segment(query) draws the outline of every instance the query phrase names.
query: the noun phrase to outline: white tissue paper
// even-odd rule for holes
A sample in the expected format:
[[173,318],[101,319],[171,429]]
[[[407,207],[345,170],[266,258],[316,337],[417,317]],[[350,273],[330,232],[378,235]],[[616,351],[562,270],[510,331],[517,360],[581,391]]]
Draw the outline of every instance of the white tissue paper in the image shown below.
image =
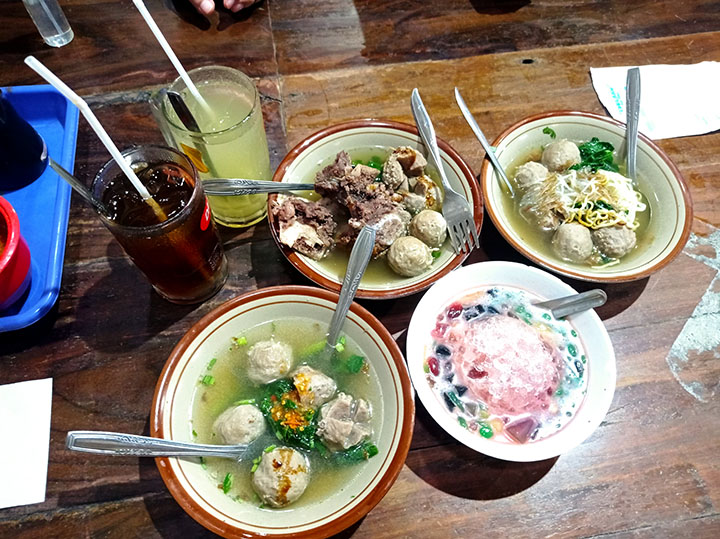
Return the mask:
[[43,502],[45,500],[49,449],[51,408],[52,400],[52,378],[43,379],[4,385],[0,386],[0,430],[3,434],[0,446],[0,509],[4,508]]
[[[639,131],[652,139],[670,138],[704,134],[720,129],[720,62],[705,62],[689,65],[651,65],[639,66],[641,78],[641,105],[639,123]],[[601,102],[614,119],[625,122],[626,118],[625,102],[627,70],[634,66],[591,68],[591,76],[594,88]]]

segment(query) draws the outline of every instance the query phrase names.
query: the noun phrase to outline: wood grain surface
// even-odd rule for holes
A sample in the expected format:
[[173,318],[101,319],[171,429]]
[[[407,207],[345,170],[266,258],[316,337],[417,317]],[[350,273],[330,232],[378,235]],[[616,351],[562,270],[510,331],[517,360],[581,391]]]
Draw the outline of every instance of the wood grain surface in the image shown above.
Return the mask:
[[[520,118],[546,110],[575,109],[604,113],[590,82],[589,67],[720,60],[720,7],[712,1],[462,1],[268,0],[237,16],[224,11],[207,23],[181,2],[146,2],[187,68],[213,63],[234,66],[254,77],[260,90],[273,167],[305,135],[343,120],[371,117],[411,122],[409,91],[418,86],[440,135],[451,144],[478,174],[484,155],[453,101],[452,90],[457,85],[490,140]],[[435,424],[418,400],[415,432],[406,464],[393,488],[373,511],[339,537],[375,538],[516,537],[720,537],[720,349],[693,355],[692,369],[674,374],[667,361],[676,339],[700,313],[697,305],[710,293],[720,293],[720,254],[703,241],[720,235],[720,132],[707,135],[658,141],[686,177],[694,203],[693,244],[665,269],[638,282],[604,286],[610,301],[598,311],[609,332],[617,357],[617,390],[609,413],[597,431],[580,447],[554,460],[525,464],[504,462],[481,455],[457,443]],[[217,296],[198,306],[173,306],[156,295],[93,213],[73,194],[60,298],[52,312],[32,328],[0,335],[0,384],[52,376],[54,385],[47,497],[45,503],[0,510],[0,537],[192,538],[213,536],[184,513],[168,493],[152,460],[84,455],[63,449],[67,430],[96,429],[147,434],[152,394],[163,364],[180,337],[209,310],[244,291],[285,283],[310,284],[281,256],[264,222],[246,230],[221,230],[231,268],[227,284]],[[163,142],[147,104],[148,94],[176,77],[130,1],[70,0],[62,3],[76,36],[71,45],[57,50],[44,46],[19,2],[0,2],[0,86],[40,83],[21,59],[33,53],[85,97],[118,145]],[[393,301],[363,302],[404,345],[404,333],[420,294]],[[87,182],[110,156],[81,118],[75,173]],[[525,262],[485,219],[481,247],[467,261],[506,260]],[[708,390],[702,400],[682,386],[693,381]],[[585,283],[566,280],[581,291],[592,287]],[[717,304],[708,313],[720,320]]]

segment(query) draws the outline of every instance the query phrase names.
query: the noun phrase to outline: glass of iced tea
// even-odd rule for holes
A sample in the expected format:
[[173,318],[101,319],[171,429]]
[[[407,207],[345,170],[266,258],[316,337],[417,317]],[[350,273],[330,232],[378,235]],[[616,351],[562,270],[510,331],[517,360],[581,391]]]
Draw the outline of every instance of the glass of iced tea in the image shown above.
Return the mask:
[[228,273],[226,257],[205,195],[192,163],[185,155],[173,149],[160,146],[137,146],[121,152],[168,219],[161,220],[153,209],[144,201],[113,159],[105,164],[96,175],[91,188],[94,196],[102,202],[107,213],[99,216],[136,265],[145,275],[157,292],[170,302],[184,304],[198,303],[209,298],[222,288]]
[[[242,178],[260,180],[271,180],[269,155],[259,95],[253,81],[241,72],[231,68],[219,66],[206,66],[189,71],[189,75],[209,107],[204,107],[194,97],[180,77],[167,88],[181,95],[197,125],[197,130],[192,130],[179,118],[167,97],[157,93],[152,100],[153,111],[167,143],[185,153],[193,162],[201,179],[216,178]],[[267,205],[267,194],[234,196],[209,196],[214,217],[219,224],[232,227],[240,227],[252,225],[265,217]]]

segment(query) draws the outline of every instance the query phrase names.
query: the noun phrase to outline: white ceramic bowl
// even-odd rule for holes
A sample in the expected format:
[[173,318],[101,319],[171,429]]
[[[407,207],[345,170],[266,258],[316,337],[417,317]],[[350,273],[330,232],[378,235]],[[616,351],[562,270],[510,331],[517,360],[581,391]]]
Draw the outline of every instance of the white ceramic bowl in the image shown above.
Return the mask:
[[[692,219],[692,204],[688,189],[678,169],[665,153],[647,137],[640,135],[637,156],[637,188],[647,198],[650,214],[650,221],[647,228],[638,239],[638,246],[616,265],[604,268],[594,268],[564,261],[539,249],[523,237],[522,231],[517,230],[508,219],[508,213],[515,210],[509,198],[503,195],[499,178],[487,160],[482,164],[481,181],[487,211],[498,230],[512,246],[529,259],[550,270],[577,279],[598,282],[617,282],[634,280],[646,277],[666,265],[681,251],[689,237]],[[561,111],[540,114],[524,119],[505,130],[493,143],[500,163],[506,170],[515,166],[535,148],[541,148],[553,140],[542,129],[549,127],[556,133],[556,140],[588,141],[593,137],[612,143],[615,148],[616,161],[624,161],[626,153],[625,125],[610,118],[587,112]]]
[[[332,162],[339,151],[346,150],[352,158],[356,152],[386,154],[394,147],[409,146],[425,154],[424,148],[415,127],[404,123],[376,120],[356,120],[329,127],[306,138],[290,151],[276,171],[273,180],[298,183],[311,183],[320,169]],[[425,289],[436,280],[461,264],[468,254],[455,255],[448,239],[443,247],[441,256],[434,261],[430,270],[416,277],[393,276],[391,281],[380,283],[370,283],[367,278],[362,279],[357,293],[357,298],[386,299],[409,295]],[[443,140],[438,139],[441,157],[451,187],[470,201],[478,234],[481,228],[483,213],[482,196],[474,175],[467,163]],[[273,237],[287,259],[304,275],[322,287],[339,292],[346,268],[331,270],[324,264],[300,254],[280,243],[278,224],[270,209],[277,195],[270,195],[268,217]]]
[[543,299],[551,299],[572,294],[575,290],[547,272],[516,263],[506,262],[484,262],[463,267],[442,278],[427,291],[413,313],[407,336],[407,359],[412,381],[419,398],[435,421],[454,438],[478,452],[500,459],[511,461],[537,461],[555,457],[582,443],[597,427],[606,415],[613,398],[616,376],[615,356],[609,337],[601,320],[593,310],[570,316],[568,320],[577,332],[586,354],[587,393],[575,415],[562,429],[546,438],[521,444],[487,439],[462,427],[429,385],[423,365],[431,350],[432,340],[430,333],[435,326],[438,314],[449,304],[472,290],[482,287],[505,286],[519,288]]
[[[353,303],[343,330],[365,353],[380,382],[383,412],[373,439],[380,453],[360,465],[360,470],[342,490],[316,502],[303,505],[302,510],[284,510],[262,509],[251,503],[239,503],[224,494],[195,459],[159,458],[157,464],[161,474],[172,495],[188,514],[214,533],[230,538],[265,537],[279,538],[324,537],[340,532],[361,518],[379,502],[394,482],[403,465],[409,448],[414,422],[414,397],[402,354],[390,335],[378,320],[362,307]],[[231,338],[258,324],[287,317],[300,317],[329,324],[337,299],[337,294],[317,288],[293,286],[267,288],[244,294],[221,305],[195,324],[180,341],[171,354],[159,379],[153,402],[151,436],[192,442],[191,412],[193,396],[210,359],[227,348]]]

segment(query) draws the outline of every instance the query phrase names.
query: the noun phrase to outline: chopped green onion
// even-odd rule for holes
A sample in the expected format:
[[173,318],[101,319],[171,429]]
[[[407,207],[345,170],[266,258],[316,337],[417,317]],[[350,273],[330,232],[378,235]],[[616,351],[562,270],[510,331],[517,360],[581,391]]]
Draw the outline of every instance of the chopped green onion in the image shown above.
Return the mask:
[[543,134],[549,135],[552,139],[555,139],[556,138],[556,134],[553,129],[550,128],[550,127],[546,127],[542,130]]
[[432,257],[435,259],[439,258],[441,256],[442,252],[438,249],[431,252]]
[[212,358],[208,364],[207,369],[208,371],[211,370],[217,361],[217,358]]
[[245,399],[234,402],[233,405],[236,406],[245,405],[249,404],[253,405],[257,402],[256,401],[255,399]]
[[207,469],[207,465],[206,462],[205,457],[199,457],[200,463],[202,468],[206,470]]
[[223,481],[222,488],[224,494],[228,493],[232,487],[233,479],[233,474],[231,473],[227,473]]
[[200,380],[200,381],[203,385],[210,386],[215,384],[215,380],[214,376],[210,375],[204,375]]
[[271,445],[267,447],[264,450],[265,453],[268,453],[274,450],[277,446],[275,445]]
[[237,337],[233,338],[233,342],[234,341],[236,345],[241,346],[248,344],[246,343],[248,342],[246,337],[244,336],[240,336],[242,337]]
[[198,435],[197,433],[193,428],[192,433],[193,437],[197,437]]
[[283,406],[288,409],[295,409],[297,408],[297,404],[292,400],[288,398],[283,401]]

